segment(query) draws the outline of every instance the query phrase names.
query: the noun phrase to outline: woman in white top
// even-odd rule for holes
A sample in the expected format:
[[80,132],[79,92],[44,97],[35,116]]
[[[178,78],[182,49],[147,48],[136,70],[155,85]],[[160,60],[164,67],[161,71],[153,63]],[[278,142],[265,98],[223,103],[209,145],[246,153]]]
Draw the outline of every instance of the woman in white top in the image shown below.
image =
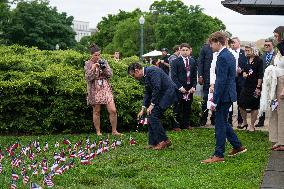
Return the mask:
[[[278,52],[275,57],[274,62],[274,66],[270,66],[274,70],[275,80],[278,83],[275,85],[271,84],[271,86],[267,85],[266,86],[270,87],[272,91],[273,92],[269,94],[275,97],[275,100],[272,100],[272,110],[269,122],[269,140],[274,143],[275,143],[271,149],[275,151],[284,151],[284,26],[278,26],[274,31],[274,37],[278,44],[277,45]],[[273,77],[268,79],[273,80]],[[276,108],[277,102],[278,106]],[[275,110],[273,110],[274,108],[275,106]]]

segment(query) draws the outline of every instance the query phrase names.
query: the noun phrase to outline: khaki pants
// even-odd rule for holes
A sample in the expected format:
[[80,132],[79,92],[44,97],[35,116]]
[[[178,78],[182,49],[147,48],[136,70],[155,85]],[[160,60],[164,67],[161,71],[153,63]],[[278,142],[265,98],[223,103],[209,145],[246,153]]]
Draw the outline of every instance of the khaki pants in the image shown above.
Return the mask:
[[279,96],[284,87],[284,76],[280,76],[282,77],[278,77],[277,82],[277,87],[276,91],[278,102],[279,103],[277,111],[275,109],[272,113],[270,110],[269,129],[269,140],[276,143],[276,145],[284,145],[284,99],[280,99]]

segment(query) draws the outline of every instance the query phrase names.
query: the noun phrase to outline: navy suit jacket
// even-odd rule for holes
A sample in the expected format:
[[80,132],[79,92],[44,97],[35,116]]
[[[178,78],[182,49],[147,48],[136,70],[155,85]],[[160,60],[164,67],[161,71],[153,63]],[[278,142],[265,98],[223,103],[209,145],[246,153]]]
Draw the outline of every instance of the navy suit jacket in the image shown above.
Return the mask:
[[181,56],[179,57],[173,61],[171,71],[171,77],[172,79],[179,89],[182,87],[183,87],[187,90],[188,90],[192,87],[196,88],[197,80],[197,66],[196,62],[193,58],[189,58],[190,70],[190,83],[191,84],[187,85],[186,68],[182,57]]
[[213,57],[213,52],[209,44],[205,44],[202,48],[200,52],[199,58],[198,61],[198,75],[203,77],[204,81],[206,84],[210,84],[210,70]]
[[178,100],[177,93],[177,88],[173,81],[170,78],[163,70],[155,66],[150,66],[152,67],[145,67],[144,70],[144,85],[145,83],[144,100],[143,105],[147,107],[152,103],[156,105],[159,105],[162,109],[166,109],[167,108],[173,104]]
[[236,70],[235,59],[232,53],[226,48],[219,53],[219,54],[217,58],[216,67],[216,79],[214,89],[213,102],[218,105],[217,106],[221,103],[230,102],[234,102],[237,100],[236,85],[235,79],[236,75]]

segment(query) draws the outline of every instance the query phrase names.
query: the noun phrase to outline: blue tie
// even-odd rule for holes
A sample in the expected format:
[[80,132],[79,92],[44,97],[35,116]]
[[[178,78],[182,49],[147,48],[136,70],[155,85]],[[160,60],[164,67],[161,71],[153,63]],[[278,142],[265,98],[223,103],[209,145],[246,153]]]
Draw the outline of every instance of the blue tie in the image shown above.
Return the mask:
[[267,66],[270,64],[271,59],[271,55],[272,54],[268,53],[266,55],[266,62],[265,62]]

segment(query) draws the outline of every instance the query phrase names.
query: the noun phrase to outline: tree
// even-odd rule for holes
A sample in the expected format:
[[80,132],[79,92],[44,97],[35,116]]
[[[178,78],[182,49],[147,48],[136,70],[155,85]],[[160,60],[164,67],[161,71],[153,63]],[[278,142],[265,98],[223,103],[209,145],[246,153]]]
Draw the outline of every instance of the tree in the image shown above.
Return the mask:
[[60,49],[66,49],[74,46],[76,42],[75,39],[75,33],[71,27],[73,19],[73,17],[67,17],[66,13],[58,13],[56,8],[50,7],[47,1],[41,0],[35,0],[27,2],[23,1],[18,2],[16,8],[11,11],[11,15],[10,20],[4,28],[4,34],[7,39],[9,44],[13,44],[16,43],[21,45],[32,46],[36,46],[40,49],[54,49],[57,43],[58,45],[59,43]]
[[163,0],[160,2],[154,2],[151,7],[155,7],[156,12],[159,14],[155,28],[155,32],[156,48],[161,49],[159,48],[166,47],[171,49],[174,45],[184,43],[189,43],[193,47],[193,51],[194,55],[197,55],[199,50],[202,45],[206,40],[210,34],[216,31],[221,30],[225,30],[225,25],[218,19],[207,15],[202,12],[203,9],[198,6],[192,6],[192,5],[188,7],[179,0],[173,0],[169,1]]
[[110,15],[98,24],[98,31],[95,35],[95,40],[103,49],[104,53],[113,53],[114,50],[118,50],[124,54],[124,56],[139,55],[140,49],[140,27],[138,21],[139,17],[143,14],[145,18],[144,31],[144,48],[145,52],[156,49],[160,49],[164,47],[171,49],[174,45],[183,43],[185,42],[190,44],[193,48],[194,55],[197,55],[200,48],[211,33],[221,30],[225,30],[225,25],[218,19],[207,15],[202,12],[204,10],[198,6],[188,6],[179,0],[163,0],[159,1],[155,1],[150,7],[150,12],[142,13],[138,10],[128,13],[122,11],[117,15]]
[[9,13],[10,15],[9,9],[8,0],[0,0],[0,44],[5,43],[6,43],[4,36],[3,37],[4,32],[3,30],[5,25],[7,24],[9,17]]
[[120,10],[118,14],[117,15],[113,15],[109,14],[108,17],[103,17],[103,19],[97,26],[98,30],[99,31],[94,34],[95,36],[95,43],[101,47],[102,49],[110,43],[112,43],[113,38],[116,31],[116,28],[119,22],[124,21],[129,18],[133,18],[139,16],[137,15],[141,15],[141,10],[139,9],[135,9],[135,10],[131,12],[127,12]]
[[90,51],[89,52],[89,47],[95,42],[95,38],[94,35],[90,35],[92,36],[85,36],[81,38],[79,42],[78,42],[74,48],[74,50],[81,52],[85,52],[89,53]]

